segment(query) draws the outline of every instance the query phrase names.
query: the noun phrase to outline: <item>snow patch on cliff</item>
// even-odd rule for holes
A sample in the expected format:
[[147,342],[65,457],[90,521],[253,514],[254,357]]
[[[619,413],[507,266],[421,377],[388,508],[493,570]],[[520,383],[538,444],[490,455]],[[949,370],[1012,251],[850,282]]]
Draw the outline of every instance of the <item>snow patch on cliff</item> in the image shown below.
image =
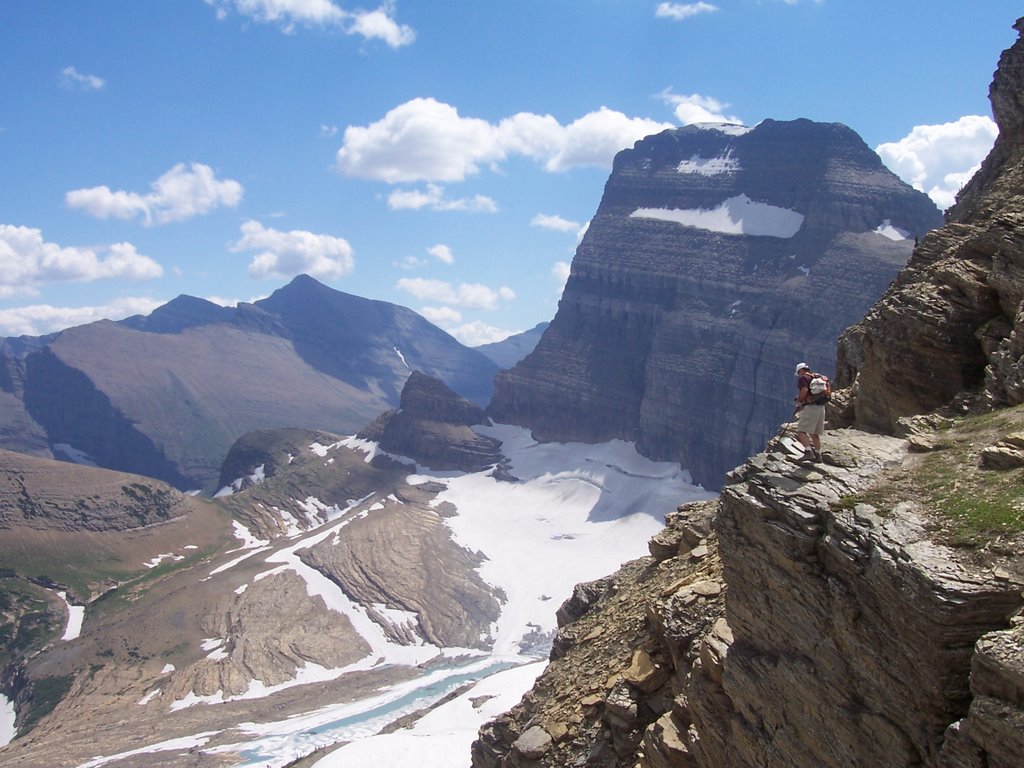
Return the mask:
[[909,239],[911,232],[895,227],[889,219],[885,219],[880,226],[873,230],[876,233],[894,241],[900,241]]
[[738,159],[733,157],[730,150],[725,155],[709,158],[705,158],[695,155],[688,159],[680,162],[677,167],[677,171],[682,174],[696,174],[709,177],[717,175],[737,173],[741,168]]
[[790,238],[794,236],[803,224],[804,216],[796,211],[753,201],[743,193],[728,199],[714,209],[689,209],[639,208],[632,213],[631,217],[673,222],[685,226],[730,235],[763,236]]

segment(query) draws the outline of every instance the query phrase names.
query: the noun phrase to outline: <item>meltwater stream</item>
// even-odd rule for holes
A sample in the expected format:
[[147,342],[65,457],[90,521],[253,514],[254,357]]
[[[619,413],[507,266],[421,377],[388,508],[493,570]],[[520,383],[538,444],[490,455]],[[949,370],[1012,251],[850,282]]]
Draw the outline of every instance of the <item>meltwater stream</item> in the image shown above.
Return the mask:
[[363,701],[328,707],[281,721],[262,724],[250,723],[240,724],[240,729],[254,737],[251,741],[217,747],[209,751],[234,753],[246,761],[240,764],[251,768],[278,768],[321,747],[368,737],[378,733],[385,726],[400,717],[432,706],[463,685],[477,682],[497,673],[530,661],[522,658],[503,660],[487,659],[433,670],[417,679],[389,687],[384,693]]

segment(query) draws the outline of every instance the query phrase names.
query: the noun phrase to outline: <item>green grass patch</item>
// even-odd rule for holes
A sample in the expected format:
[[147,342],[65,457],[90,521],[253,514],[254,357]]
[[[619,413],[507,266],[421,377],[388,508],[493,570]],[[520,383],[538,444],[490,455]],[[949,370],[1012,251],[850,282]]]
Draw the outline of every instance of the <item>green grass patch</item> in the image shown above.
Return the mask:
[[931,520],[936,540],[952,546],[979,549],[998,537],[1012,537],[1024,533],[1024,468],[1004,470],[982,469],[981,453],[984,448],[995,445],[1009,433],[1024,431],[1024,406],[942,423],[936,431],[942,436],[936,442],[936,450],[913,458],[897,469],[884,473],[870,488],[842,498],[832,506],[838,510],[849,510],[859,503],[871,504],[882,516],[889,515],[899,503],[910,501]]

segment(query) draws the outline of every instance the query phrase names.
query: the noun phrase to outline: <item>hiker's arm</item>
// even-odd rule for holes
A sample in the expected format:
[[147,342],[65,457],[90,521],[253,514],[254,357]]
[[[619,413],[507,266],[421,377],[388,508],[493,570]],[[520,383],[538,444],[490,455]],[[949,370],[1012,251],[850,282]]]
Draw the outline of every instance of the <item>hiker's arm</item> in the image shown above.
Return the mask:
[[798,391],[798,395],[795,400],[799,408],[800,407],[806,404],[809,394],[809,386],[801,386]]

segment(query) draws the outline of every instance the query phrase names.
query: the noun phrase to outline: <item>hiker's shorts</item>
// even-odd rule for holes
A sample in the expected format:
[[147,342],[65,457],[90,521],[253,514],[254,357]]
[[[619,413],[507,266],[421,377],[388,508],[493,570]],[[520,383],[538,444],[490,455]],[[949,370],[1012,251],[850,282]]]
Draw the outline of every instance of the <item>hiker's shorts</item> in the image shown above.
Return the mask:
[[824,433],[825,421],[825,405],[806,405],[800,410],[797,425],[797,431],[820,436]]

